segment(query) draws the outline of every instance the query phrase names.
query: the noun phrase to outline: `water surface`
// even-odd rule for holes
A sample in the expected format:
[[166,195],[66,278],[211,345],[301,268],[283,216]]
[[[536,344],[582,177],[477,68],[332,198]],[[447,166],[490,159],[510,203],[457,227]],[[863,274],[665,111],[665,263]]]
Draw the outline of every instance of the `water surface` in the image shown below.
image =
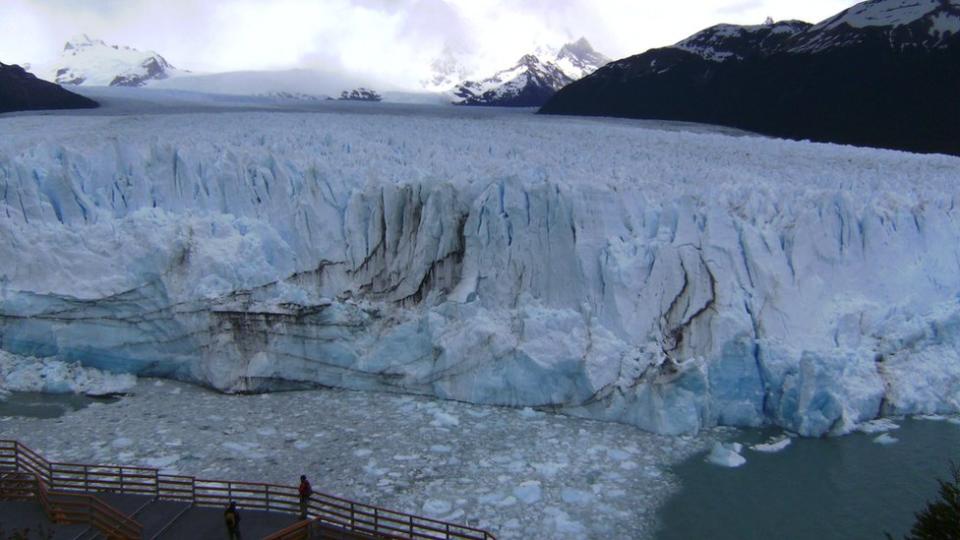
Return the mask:
[[[899,538],[909,531],[918,510],[937,496],[937,478],[948,477],[950,459],[960,463],[960,426],[945,421],[907,420],[897,421],[901,428],[889,433],[899,441],[888,446],[873,442],[877,436],[858,433],[843,437],[822,439],[794,439],[791,445],[780,453],[766,454],[744,449],[747,464],[734,470],[706,463],[702,453],[674,468],[684,487],[661,510],[661,527],[656,537],[663,540],[704,538],[719,539],[836,539],[883,538],[886,531]],[[751,444],[766,439],[770,432],[740,432],[733,440]]]
[[115,398],[96,398],[78,394],[54,394],[35,392],[13,392],[0,401],[0,417],[9,417],[13,416],[35,418],[57,418],[71,411],[78,410],[96,402],[106,403],[115,401]]

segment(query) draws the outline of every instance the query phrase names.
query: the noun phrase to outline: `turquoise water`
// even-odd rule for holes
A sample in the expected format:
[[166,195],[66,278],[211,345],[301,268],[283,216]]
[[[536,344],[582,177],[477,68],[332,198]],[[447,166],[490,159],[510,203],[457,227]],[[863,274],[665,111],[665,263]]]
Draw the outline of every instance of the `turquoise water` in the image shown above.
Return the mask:
[[108,403],[114,401],[114,398],[94,398],[78,394],[53,394],[33,392],[15,392],[9,394],[6,398],[0,401],[0,416],[16,416],[36,418],[57,418],[71,411],[77,410],[96,402]]
[[[746,465],[732,469],[705,463],[703,453],[674,468],[684,487],[661,510],[661,527],[657,537],[662,540],[685,539],[881,539],[886,531],[899,538],[909,531],[917,511],[937,496],[937,478],[948,478],[950,460],[960,463],[960,426],[945,421],[907,420],[897,421],[901,428],[890,433],[899,442],[889,445],[876,444],[873,439],[878,436],[858,433],[843,437],[822,439],[794,439],[791,445],[780,453],[766,454],[743,449]],[[742,433],[733,439],[746,445],[765,440],[771,433],[755,431]]]

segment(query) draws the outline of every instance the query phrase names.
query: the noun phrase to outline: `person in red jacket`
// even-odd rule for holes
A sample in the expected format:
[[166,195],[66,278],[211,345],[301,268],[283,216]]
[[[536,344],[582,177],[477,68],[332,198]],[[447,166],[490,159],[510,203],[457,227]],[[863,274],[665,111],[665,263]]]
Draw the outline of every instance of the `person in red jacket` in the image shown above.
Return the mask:
[[305,475],[300,476],[300,484],[298,490],[300,505],[300,515],[301,519],[306,519],[309,499],[313,492],[310,484]]

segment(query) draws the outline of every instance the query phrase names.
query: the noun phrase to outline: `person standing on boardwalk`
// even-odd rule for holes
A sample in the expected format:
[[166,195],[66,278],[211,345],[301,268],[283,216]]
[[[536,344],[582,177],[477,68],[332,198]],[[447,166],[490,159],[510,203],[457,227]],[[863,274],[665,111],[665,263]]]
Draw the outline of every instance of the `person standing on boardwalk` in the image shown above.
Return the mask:
[[306,519],[309,499],[312,494],[312,487],[304,474],[300,478],[300,484],[298,490],[300,506],[300,519]]
[[228,508],[224,511],[224,518],[228,533],[228,540],[239,540],[241,537],[239,529],[240,517],[239,513],[236,507],[236,502],[231,501]]

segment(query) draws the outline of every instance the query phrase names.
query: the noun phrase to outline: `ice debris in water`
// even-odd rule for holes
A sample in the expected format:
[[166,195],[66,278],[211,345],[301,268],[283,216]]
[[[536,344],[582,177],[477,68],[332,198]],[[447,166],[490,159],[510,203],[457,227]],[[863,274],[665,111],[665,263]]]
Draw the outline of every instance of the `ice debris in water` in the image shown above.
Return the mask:
[[760,443],[750,446],[751,450],[766,453],[777,453],[787,448],[791,443],[791,438],[784,436],[776,437],[771,439],[765,443]]
[[888,445],[896,443],[899,439],[893,437],[888,433],[884,433],[873,439],[873,442],[883,445]]
[[50,358],[35,358],[16,355],[0,350],[0,391],[23,391],[53,393],[79,393],[94,396],[124,393],[135,387],[137,378],[129,374],[116,374]]
[[890,419],[884,418],[880,418],[863,423],[857,427],[857,431],[868,434],[883,433],[901,428],[900,426]]
[[716,442],[707,457],[707,461],[716,465],[733,468],[740,467],[746,463],[746,459],[741,455],[742,445],[738,443],[724,443]]

